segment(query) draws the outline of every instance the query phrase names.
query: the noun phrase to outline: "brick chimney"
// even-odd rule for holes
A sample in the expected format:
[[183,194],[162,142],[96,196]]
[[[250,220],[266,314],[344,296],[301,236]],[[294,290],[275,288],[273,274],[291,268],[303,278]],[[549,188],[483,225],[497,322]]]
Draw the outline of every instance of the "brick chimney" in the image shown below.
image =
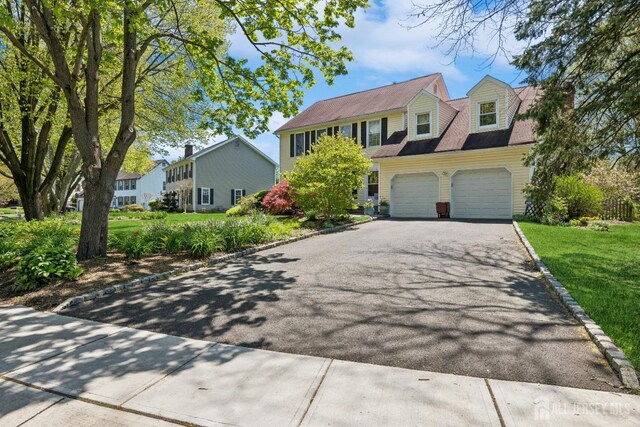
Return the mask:
[[184,157],[187,158],[193,155],[193,145],[191,144],[186,144],[185,147],[185,153]]

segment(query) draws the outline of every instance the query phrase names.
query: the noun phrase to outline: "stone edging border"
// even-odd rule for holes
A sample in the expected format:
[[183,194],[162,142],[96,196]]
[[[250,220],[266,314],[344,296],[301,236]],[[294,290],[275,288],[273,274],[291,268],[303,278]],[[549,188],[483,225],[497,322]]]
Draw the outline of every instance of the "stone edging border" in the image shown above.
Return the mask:
[[620,378],[624,386],[633,389],[639,389],[640,385],[634,368],[624,354],[602,330],[596,323],[573,298],[560,282],[556,279],[540,258],[520,228],[518,223],[514,219],[513,226],[519,238],[538,269],[543,275],[545,280],[554,293],[559,297],[561,302],[570,312],[585,328],[592,340],[607,359]]
[[65,309],[99,297],[126,290],[138,285],[161,281],[180,274],[206,267],[233,259],[242,257],[253,254],[260,251],[274,248],[280,246],[320,235],[333,233],[372,221],[376,218],[370,218],[365,220],[341,225],[326,229],[314,231],[300,236],[272,242],[266,244],[253,247],[240,251],[215,257],[168,271],[134,279],[129,281],[113,285],[93,292],[80,295],[69,298],[54,308],[51,312],[58,313]]

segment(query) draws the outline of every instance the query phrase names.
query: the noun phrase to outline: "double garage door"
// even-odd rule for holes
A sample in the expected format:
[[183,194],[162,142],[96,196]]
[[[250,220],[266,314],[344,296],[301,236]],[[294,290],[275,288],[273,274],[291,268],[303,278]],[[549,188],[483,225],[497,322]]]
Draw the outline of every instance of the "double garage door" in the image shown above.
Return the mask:
[[[490,219],[508,219],[512,218],[511,199],[511,173],[503,168],[458,171],[451,176],[451,218]],[[439,178],[433,173],[409,174],[397,175],[393,178],[391,192],[392,216],[397,217],[436,218],[435,204],[439,199]]]

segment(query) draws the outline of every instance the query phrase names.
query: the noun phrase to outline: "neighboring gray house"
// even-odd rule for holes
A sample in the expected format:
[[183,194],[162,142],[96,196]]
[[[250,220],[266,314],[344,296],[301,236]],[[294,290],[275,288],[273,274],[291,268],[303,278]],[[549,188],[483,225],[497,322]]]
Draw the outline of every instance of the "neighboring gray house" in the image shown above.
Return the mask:
[[188,144],[185,148],[185,158],[175,162],[165,168],[166,192],[177,192],[181,209],[187,204],[187,210],[199,212],[206,211],[223,211],[236,204],[242,196],[271,188],[275,182],[277,164],[243,137],[237,136],[213,145],[193,154],[193,146]]

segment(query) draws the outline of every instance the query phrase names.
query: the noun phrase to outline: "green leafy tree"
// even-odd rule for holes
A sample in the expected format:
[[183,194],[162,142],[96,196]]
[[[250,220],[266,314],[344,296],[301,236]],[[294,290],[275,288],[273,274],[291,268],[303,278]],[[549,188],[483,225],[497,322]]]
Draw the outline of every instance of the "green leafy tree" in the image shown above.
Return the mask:
[[352,139],[339,134],[335,136],[322,136],[311,148],[310,152],[298,158],[292,170],[285,173],[285,178],[293,188],[293,201],[305,211],[315,211],[319,217],[326,219],[332,219],[345,214],[354,204],[354,198],[353,193],[355,189],[364,187],[363,177],[369,170],[372,164],[370,160],[364,157],[361,146]]
[[[536,166],[535,184],[541,188],[551,186],[553,177],[559,174],[568,175],[587,170],[599,159],[609,158],[625,164],[634,169],[640,167],[640,32],[640,3],[636,0],[480,0],[472,3],[467,0],[438,0],[425,6],[418,6],[413,15],[426,23],[436,19],[443,20],[437,40],[447,51],[456,54],[475,49],[479,41],[485,43],[487,34],[496,42],[494,56],[504,54],[525,74],[527,83],[541,88],[540,97],[526,116],[536,119],[536,133],[539,142],[525,161]],[[507,40],[514,37],[522,43],[519,51],[509,51]]]
[[[42,219],[50,213],[59,211],[64,200],[68,197],[70,187],[77,183],[80,168],[79,157],[72,148],[71,130],[66,119],[66,107],[61,90],[42,74],[39,67],[25,57],[20,50],[10,45],[5,37],[0,36],[0,127],[0,162],[5,166],[0,171],[0,175],[12,180],[17,190],[27,220]],[[37,32],[28,22],[25,9],[15,9],[16,19],[23,23],[14,34],[28,54],[41,61],[47,62],[46,49],[40,44]]]
[[[250,136],[267,131],[268,119],[275,110],[289,116],[296,113],[305,89],[314,84],[317,70],[330,84],[335,76],[346,73],[345,62],[353,57],[341,43],[336,28],[343,24],[353,27],[356,8],[367,6],[367,0],[332,0],[288,1],[256,0],[230,1],[175,0],[62,2],[25,0],[16,1],[17,9],[10,5],[0,12],[0,32],[62,92],[65,98],[72,136],[81,157],[85,191],[85,202],[77,256],[81,259],[107,255],[108,209],[113,195],[115,179],[128,150],[138,135],[136,124],[136,102],[141,90],[150,90],[149,100],[175,99],[172,105],[188,106],[189,101],[202,102],[207,106],[204,111],[193,111],[200,124],[218,133],[230,133],[235,126]],[[26,24],[34,26],[49,55],[46,62],[31,54],[18,36],[25,22],[17,18],[18,10],[26,12]],[[227,34],[234,27],[258,53],[260,59],[254,62],[229,54]],[[179,93],[171,92],[171,84],[153,85],[155,79],[167,74],[192,84]],[[101,129],[113,129],[111,143],[103,145]]]

